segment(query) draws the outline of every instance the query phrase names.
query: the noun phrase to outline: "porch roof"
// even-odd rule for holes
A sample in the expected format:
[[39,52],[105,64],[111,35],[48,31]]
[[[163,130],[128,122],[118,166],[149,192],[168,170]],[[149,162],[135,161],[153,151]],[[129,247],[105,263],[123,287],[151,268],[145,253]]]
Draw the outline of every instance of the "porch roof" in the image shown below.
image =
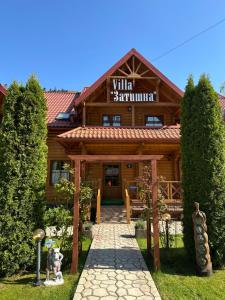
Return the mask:
[[155,129],[143,127],[136,128],[122,127],[79,127],[66,132],[62,134],[58,135],[58,138],[66,140],[89,141],[95,141],[99,140],[108,141],[120,141],[124,142],[125,141],[162,142],[166,142],[179,143],[180,137],[180,127],[178,124],[173,126],[165,126],[161,128]]

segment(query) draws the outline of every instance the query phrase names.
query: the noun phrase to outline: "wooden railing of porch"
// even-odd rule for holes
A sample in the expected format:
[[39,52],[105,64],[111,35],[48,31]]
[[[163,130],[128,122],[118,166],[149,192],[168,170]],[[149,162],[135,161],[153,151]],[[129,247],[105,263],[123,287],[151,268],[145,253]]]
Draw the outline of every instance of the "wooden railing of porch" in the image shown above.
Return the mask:
[[127,223],[130,224],[131,216],[131,207],[130,198],[127,188],[125,188],[125,201],[126,215]]
[[[179,218],[183,210],[183,203],[182,196],[181,181],[158,181],[158,191],[161,192],[161,195],[166,206],[166,210],[175,218]],[[125,193],[124,196],[126,211],[127,209],[127,203],[129,203],[129,212],[127,212],[127,220],[129,220],[134,212],[142,212],[146,207],[146,203],[142,203],[138,196],[138,184],[141,181],[135,180],[128,181],[124,181],[124,189]],[[135,184],[137,187],[135,192],[129,189],[131,186],[134,189]]]
[[159,191],[161,192],[162,198],[163,198],[167,208],[165,209],[175,218],[180,217],[183,211],[183,199],[182,194],[181,181],[159,181],[158,184]]
[[101,216],[101,190],[99,186],[97,194],[97,199],[96,214],[96,218],[97,224],[100,224]]

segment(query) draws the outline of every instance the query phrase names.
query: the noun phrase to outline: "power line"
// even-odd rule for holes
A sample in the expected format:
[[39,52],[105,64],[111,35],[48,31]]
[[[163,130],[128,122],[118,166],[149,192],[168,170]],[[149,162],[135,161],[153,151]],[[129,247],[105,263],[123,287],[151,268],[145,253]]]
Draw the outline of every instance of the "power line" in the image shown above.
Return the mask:
[[225,18],[224,18],[210,26],[194,35],[184,41],[176,46],[166,51],[160,55],[151,60],[151,61],[155,61],[158,60],[174,51],[179,48],[188,43],[194,39],[195,39],[201,35],[207,32],[216,27],[225,21]]

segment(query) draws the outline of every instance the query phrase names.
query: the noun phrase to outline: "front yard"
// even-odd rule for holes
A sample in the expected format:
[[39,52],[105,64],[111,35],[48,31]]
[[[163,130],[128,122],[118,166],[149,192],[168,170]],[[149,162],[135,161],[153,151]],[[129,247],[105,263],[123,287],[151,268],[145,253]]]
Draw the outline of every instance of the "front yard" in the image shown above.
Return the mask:
[[[83,252],[79,259],[79,272],[74,275],[69,274],[69,269],[64,270],[62,267],[64,280],[65,282],[63,286],[47,287],[43,286],[39,287],[33,287],[33,283],[35,279],[35,273],[29,273],[25,275],[15,275],[11,277],[7,278],[0,279],[0,299],[9,300],[56,300],[68,300],[73,299],[74,294],[79,278],[80,274],[82,271],[90,245],[91,241],[87,239],[83,243]],[[46,274],[42,273],[42,279],[44,280]]]
[[[173,248],[166,252],[166,249],[161,249],[161,272],[151,272],[153,278],[163,300],[225,300],[225,270],[214,271],[213,277],[200,277],[196,276],[194,267],[188,260],[185,254],[185,250],[179,242],[180,248]],[[149,260],[146,256],[146,239],[137,239],[140,248],[150,270],[153,269]]]

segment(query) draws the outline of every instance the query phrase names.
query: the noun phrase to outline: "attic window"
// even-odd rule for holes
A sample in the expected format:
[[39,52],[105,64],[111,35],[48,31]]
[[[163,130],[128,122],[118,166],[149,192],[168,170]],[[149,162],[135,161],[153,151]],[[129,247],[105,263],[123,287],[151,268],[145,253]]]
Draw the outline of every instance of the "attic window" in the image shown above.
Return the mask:
[[70,113],[61,112],[57,115],[56,120],[59,120],[66,121],[70,119]]

